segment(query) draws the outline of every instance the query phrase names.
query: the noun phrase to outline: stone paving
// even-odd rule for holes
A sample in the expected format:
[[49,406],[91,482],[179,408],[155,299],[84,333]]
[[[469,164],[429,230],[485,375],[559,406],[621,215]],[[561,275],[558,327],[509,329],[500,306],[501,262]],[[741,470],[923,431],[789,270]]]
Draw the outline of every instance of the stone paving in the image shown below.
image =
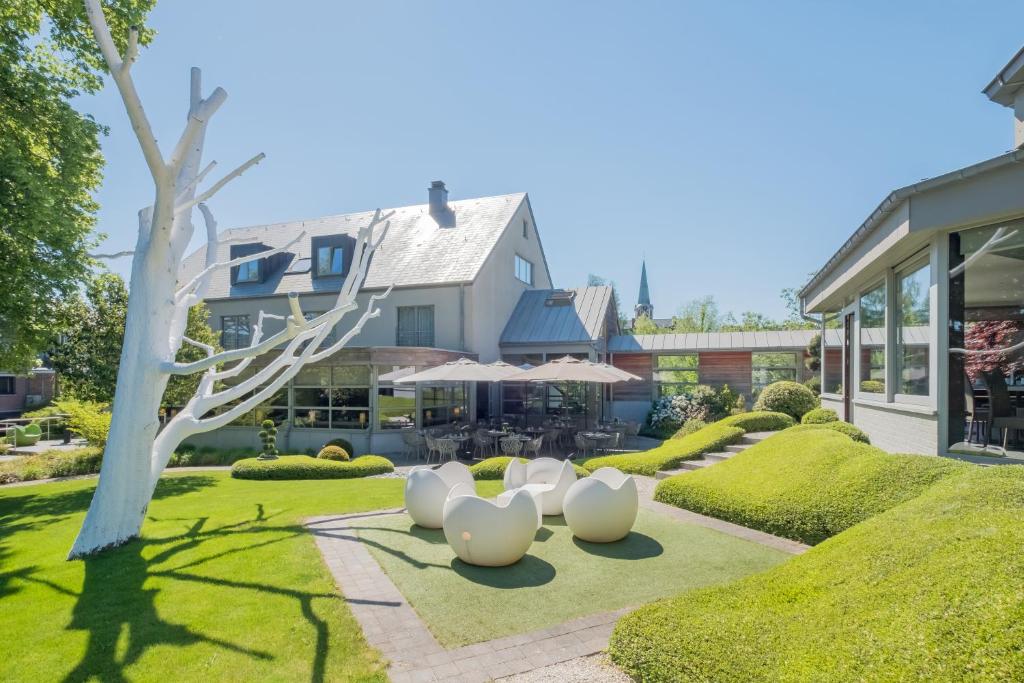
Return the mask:
[[[395,585],[360,541],[349,522],[365,517],[403,513],[402,508],[350,515],[314,517],[305,521],[354,616],[360,624],[368,643],[382,652],[390,662],[388,674],[393,682],[436,681],[482,682],[514,675],[601,652],[606,648],[616,620],[632,608],[626,608],[571,620],[556,626],[447,650],[438,642]],[[808,550],[805,545],[666,505],[650,500],[655,481],[647,477],[637,477],[643,506],[684,522],[697,524],[794,554]]]

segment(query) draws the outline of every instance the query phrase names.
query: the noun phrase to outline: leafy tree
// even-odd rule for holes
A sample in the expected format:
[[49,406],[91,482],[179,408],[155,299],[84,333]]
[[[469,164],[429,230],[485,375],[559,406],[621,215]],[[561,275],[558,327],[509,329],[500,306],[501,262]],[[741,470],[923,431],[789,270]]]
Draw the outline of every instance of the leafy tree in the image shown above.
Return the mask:
[[671,331],[677,333],[700,332],[711,332],[718,331],[721,327],[721,317],[718,306],[711,294],[700,298],[692,300],[680,307],[678,314],[674,317]]
[[645,315],[639,315],[633,322],[632,334],[660,334],[672,330],[667,330],[658,326],[655,322]]
[[[73,296],[79,283],[87,276],[91,263],[89,256],[97,206],[91,196],[101,180],[102,159],[97,138],[106,130],[95,120],[74,110],[69,101],[79,94],[96,92],[102,85],[103,62],[88,25],[83,4],[77,0],[4,0],[0,13],[0,226],[0,351],[0,367],[12,370],[27,369],[52,335],[51,323],[65,298]],[[155,0],[110,0],[107,8],[117,36],[127,36],[130,25],[140,25]],[[138,42],[148,44],[153,32],[141,29]]]
[[[108,403],[113,401],[124,333],[128,296],[127,288],[122,278],[116,274],[104,273],[89,281],[83,297],[78,295],[63,304],[58,314],[63,330],[55,342],[50,353],[52,363],[59,376],[64,393],[78,400]],[[204,304],[190,310],[185,335],[191,339],[219,349],[217,334],[206,324],[209,313]],[[183,405],[197,389],[199,376],[175,376],[169,381],[164,397],[164,405]],[[191,362],[201,359],[206,352],[191,345],[183,345],[177,356],[178,362]]]

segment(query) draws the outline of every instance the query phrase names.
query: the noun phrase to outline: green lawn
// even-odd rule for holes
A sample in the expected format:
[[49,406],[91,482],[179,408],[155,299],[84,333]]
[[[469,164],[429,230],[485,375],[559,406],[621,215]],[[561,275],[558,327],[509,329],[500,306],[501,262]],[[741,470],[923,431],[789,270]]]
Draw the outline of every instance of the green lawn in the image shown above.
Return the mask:
[[[572,618],[637,605],[693,588],[722,583],[768,569],[789,558],[783,553],[702,527],[676,522],[660,514],[641,509],[634,531],[622,542],[598,545],[574,540],[562,517],[547,517],[528,555],[514,566],[502,568],[473,567],[453,558],[442,531],[417,528],[406,514],[367,518],[356,529],[373,554],[442,644],[451,647],[554,625]],[[501,482],[483,482],[478,485],[483,495],[499,491]]]
[[375,651],[368,648],[309,535],[298,523],[303,517],[402,506],[402,479],[257,482],[234,480],[220,473],[170,475],[164,478],[149,509],[142,539],[90,561],[64,561],[90,500],[95,480],[0,489],[0,633],[3,639],[0,681],[80,681],[91,675],[104,681],[335,680],[384,680],[383,665]]

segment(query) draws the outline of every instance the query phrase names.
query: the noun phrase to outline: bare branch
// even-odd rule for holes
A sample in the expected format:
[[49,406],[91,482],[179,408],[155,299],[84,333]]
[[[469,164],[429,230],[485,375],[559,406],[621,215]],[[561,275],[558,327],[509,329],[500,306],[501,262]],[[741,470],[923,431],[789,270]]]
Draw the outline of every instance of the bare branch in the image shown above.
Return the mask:
[[1010,353],[1019,350],[1024,349],[1024,340],[1012,346],[1001,348],[977,349],[950,348],[948,352],[964,355],[975,355],[979,356],[999,354]]
[[88,17],[98,44],[114,80],[120,92],[128,115],[152,176],[158,185],[166,174],[167,170],[154,134],[128,70],[122,67],[122,62],[111,37],[99,0],[84,0]]
[[[179,301],[190,293],[200,285],[202,280],[214,271],[223,268],[236,266],[256,260],[268,257],[287,250],[305,236],[307,232],[303,231],[285,245],[223,262],[215,262],[207,266],[184,286],[179,289],[175,296],[175,300]],[[208,263],[210,257],[208,251],[207,258]]]
[[217,161],[211,161],[205,168],[192,179],[189,183],[179,190],[178,196],[175,200],[180,200],[187,196],[205,177],[210,172],[217,166]]
[[215,352],[214,347],[208,344],[194,340],[184,335],[182,338],[184,342],[194,346],[203,350],[207,353],[207,356],[212,356]]
[[354,326],[336,342],[327,348],[319,351],[309,358],[309,362],[316,362],[329,357],[341,349],[354,337],[360,332],[367,321],[380,316],[380,310],[373,306],[376,302],[385,298],[390,294],[394,286],[393,283],[386,291],[381,294],[375,294],[370,297],[367,307],[364,313]]
[[135,254],[134,249],[110,253],[90,253],[88,257],[98,260],[112,260],[128,256],[131,256]]
[[232,180],[240,176],[247,170],[260,162],[267,156],[261,152],[234,170],[198,196],[174,208],[176,213],[188,210],[200,203],[207,201],[228,183]]

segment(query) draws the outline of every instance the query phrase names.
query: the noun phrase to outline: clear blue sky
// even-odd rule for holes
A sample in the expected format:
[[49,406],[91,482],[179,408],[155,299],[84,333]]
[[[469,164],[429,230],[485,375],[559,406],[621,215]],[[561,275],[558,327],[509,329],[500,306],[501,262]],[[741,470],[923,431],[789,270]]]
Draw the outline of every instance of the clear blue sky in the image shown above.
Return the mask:
[[[989,102],[978,92],[1024,42],[1024,4],[1017,2],[525,2],[293,2],[160,0],[150,20],[159,36],[141,55],[134,73],[158,135],[167,148],[180,132],[187,102],[188,66],[202,66],[207,89],[220,84],[230,95],[210,129],[206,154],[225,170],[263,150],[269,158],[219,195],[211,205],[222,228],[425,202],[429,181],[443,178],[455,198],[529,191],[556,286],[580,285],[591,272],[616,280],[628,310],[635,302],[641,259],[646,254],[655,315],[669,316],[686,300],[712,293],[724,309],[783,315],[779,289],[804,283],[891,189],[999,154],[1012,146],[1011,112]],[[152,202],[151,182],[114,90],[78,103],[110,127],[99,228],[110,235],[105,251],[134,246],[137,208]]]

